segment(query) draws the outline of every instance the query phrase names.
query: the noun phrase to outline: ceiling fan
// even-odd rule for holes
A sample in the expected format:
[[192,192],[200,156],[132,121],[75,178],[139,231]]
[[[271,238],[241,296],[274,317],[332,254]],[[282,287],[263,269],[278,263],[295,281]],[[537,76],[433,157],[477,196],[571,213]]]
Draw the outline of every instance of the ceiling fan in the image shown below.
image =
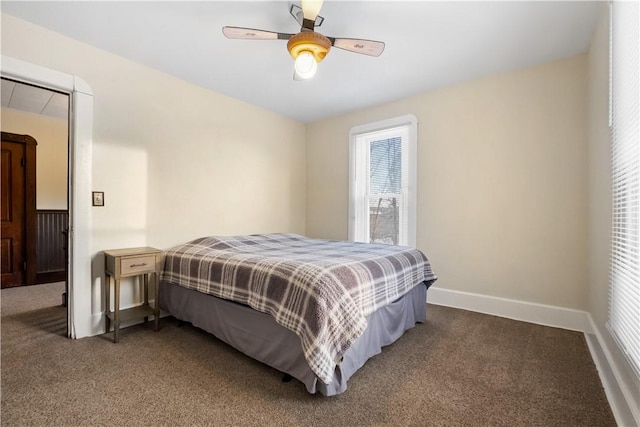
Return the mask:
[[315,27],[320,25],[325,18],[318,16],[324,0],[301,0],[301,16],[299,16],[300,9],[295,5],[291,6],[290,13],[301,23],[301,31],[296,34],[283,33],[247,28],[228,26],[222,28],[223,33],[227,38],[234,39],[269,40],[287,40],[287,49],[295,61],[294,68],[294,80],[310,79],[316,72],[318,63],[323,60],[331,48],[334,47],[353,52],[376,57],[382,54],[385,46],[384,42],[360,39],[328,37],[315,31]]

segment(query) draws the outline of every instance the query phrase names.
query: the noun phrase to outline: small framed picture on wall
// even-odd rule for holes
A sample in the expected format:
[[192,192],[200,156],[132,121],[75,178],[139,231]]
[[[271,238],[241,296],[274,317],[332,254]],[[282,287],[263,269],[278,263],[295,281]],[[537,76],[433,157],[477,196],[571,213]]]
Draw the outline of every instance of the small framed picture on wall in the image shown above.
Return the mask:
[[94,191],[92,193],[92,198],[93,202],[92,205],[100,207],[104,206],[104,192]]

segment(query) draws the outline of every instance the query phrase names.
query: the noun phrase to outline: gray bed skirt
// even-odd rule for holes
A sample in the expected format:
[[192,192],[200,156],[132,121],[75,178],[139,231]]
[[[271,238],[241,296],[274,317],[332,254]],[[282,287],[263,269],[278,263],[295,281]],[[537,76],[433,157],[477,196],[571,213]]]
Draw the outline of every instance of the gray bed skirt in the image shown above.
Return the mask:
[[294,333],[278,324],[270,315],[258,312],[247,306],[164,282],[160,286],[160,308],[176,318],[187,322],[214,335],[231,346],[251,357],[299,380],[305,385],[309,393],[319,392],[326,396],[340,394],[346,390],[349,378],[371,357],[380,353],[383,347],[394,342],[417,323],[426,321],[426,298],[427,286],[419,284],[403,297],[371,314],[367,319],[368,326],[363,335],[358,338],[345,354],[340,364],[336,367],[333,380],[329,385],[321,382],[310,369],[304,357],[299,337]]

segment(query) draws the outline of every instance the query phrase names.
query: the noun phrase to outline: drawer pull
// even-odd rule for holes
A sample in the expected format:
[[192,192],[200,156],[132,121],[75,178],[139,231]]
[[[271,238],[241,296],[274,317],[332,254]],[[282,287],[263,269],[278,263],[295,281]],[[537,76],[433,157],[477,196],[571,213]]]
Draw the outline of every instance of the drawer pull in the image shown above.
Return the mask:
[[130,268],[143,267],[147,265],[147,263],[141,263],[139,264],[132,264],[128,267]]

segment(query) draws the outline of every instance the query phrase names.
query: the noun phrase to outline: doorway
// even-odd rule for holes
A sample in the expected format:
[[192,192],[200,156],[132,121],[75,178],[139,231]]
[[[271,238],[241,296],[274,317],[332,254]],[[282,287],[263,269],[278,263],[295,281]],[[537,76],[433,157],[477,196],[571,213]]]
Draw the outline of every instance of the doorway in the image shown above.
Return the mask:
[[[69,110],[70,106],[69,95],[41,87],[2,78],[2,288],[37,285],[29,292],[44,295],[53,295],[42,285],[64,290],[50,302],[51,306],[67,306],[68,282],[67,256],[69,221]],[[68,327],[69,313],[65,312],[61,321]]]
[[99,309],[100,283],[94,282],[92,277],[93,253],[91,242],[91,180],[93,117],[93,93],[90,87],[82,78],[7,56],[1,55],[0,74],[5,78],[58,91],[68,94],[71,107],[69,111],[69,211],[68,284],[68,307],[67,311],[68,337],[75,338],[96,335],[101,331],[100,322],[95,320],[101,317]]

